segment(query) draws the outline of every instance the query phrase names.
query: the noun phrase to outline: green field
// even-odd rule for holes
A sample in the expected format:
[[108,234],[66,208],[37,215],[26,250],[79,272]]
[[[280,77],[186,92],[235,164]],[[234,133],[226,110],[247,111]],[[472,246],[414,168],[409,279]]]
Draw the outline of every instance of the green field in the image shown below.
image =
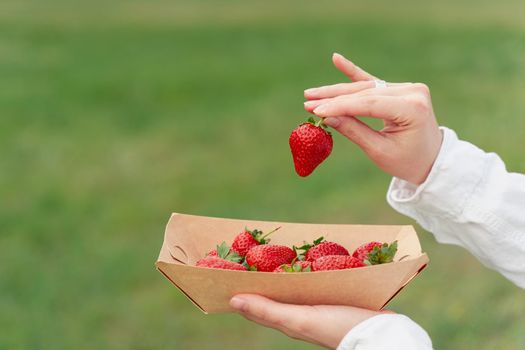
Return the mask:
[[[423,81],[431,87],[438,120],[482,148],[499,153],[512,171],[525,172],[523,129],[525,125],[525,1],[445,0],[428,5],[421,1],[333,1],[329,2],[281,1],[116,1],[3,0],[0,4],[0,349],[230,349],[249,344],[250,349],[315,349],[310,345],[294,341],[275,331],[259,327],[235,315],[204,316],[154,269],[166,222],[172,211],[202,215],[284,221],[377,224],[414,223],[393,211],[384,200],[390,177],[377,170],[352,143],[335,134],[333,155],[308,179],[295,176],[287,143],[290,130],[307,116],[302,107],[302,89],[343,80],[329,62],[332,51],[343,53],[362,66],[388,81]],[[423,246],[432,261],[428,269],[397,297],[389,308],[412,317],[430,333],[436,349],[525,349],[525,293],[497,274],[488,270],[462,249],[437,244],[431,235],[418,228]]]

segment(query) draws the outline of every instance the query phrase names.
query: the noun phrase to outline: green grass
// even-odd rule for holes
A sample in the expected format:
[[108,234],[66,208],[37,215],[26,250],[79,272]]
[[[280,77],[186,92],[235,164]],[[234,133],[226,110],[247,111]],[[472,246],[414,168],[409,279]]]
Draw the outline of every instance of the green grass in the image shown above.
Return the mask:
[[[316,348],[247,322],[235,315],[203,316],[153,268],[167,219],[172,211],[215,216],[289,221],[379,224],[413,223],[390,209],[383,198],[390,178],[376,169],[352,144],[336,134],[334,155],[307,180],[294,174],[286,140],[291,129],[307,115],[302,109],[302,89],[343,79],[329,63],[332,51],[339,51],[388,81],[423,81],[430,85],[439,122],[455,129],[462,137],[503,156],[510,170],[525,172],[522,131],[525,127],[525,34],[523,1],[443,1],[429,5],[416,0],[399,2],[335,1],[329,3],[268,1],[256,4],[240,1],[35,1],[5,0],[0,5],[0,349],[230,349],[249,340],[251,349],[311,349]],[[484,268],[462,249],[437,244],[430,235],[419,229],[423,246],[431,258],[431,266],[395,299],[390,308],[412,317],[430,332],[436,349],[513,349],[525,347],[522,311],[525,306],[524,293],[498,275]]]

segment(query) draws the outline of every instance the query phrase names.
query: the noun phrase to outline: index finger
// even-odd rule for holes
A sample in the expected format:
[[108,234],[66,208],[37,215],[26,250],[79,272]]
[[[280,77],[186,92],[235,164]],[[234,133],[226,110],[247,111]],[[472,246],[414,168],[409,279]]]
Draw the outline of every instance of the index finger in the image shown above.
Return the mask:
[[322,118],[342,116],[357,116],[377,118],[397,122],[400,117],[406,114],[408,106],[402,97],[396,96],[380,95],[377,94],[373,95],[349,95],[345,98],[335,99],[319,106],[313,110],[314,114]]
[[[311,100],[321,99],[335,97],[343,95],[347,95],[360,92],[366,90],[371,89],[376,87],[376,83],[373,81],[358,81],[360,82],[345,83],[341,83],[312,88],[305,90],[304,93],[305,98]],[[410,86],[412,83],[386,83],[386,86],[389,87]]]
[[335,52],[332,57],[333,63],[336,67],[339,70],[354,82],[361,81],[376,80],[378,78],[368,73],[343,56]]

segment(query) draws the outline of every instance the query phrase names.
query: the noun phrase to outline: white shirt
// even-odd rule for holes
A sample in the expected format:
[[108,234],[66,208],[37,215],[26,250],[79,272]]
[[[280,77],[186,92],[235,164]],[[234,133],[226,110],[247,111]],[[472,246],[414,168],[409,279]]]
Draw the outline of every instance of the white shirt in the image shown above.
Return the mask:
[[[394,177],[387,194],[387,200],[392,207],[401,213],[413,218],[424,228],[432,233],[438,242],[457,245],[465,248],[486,266],[499,272],[518,286],[525,289],[525,175],[507,172],[504,162],[494,153],[487,153],[470,143],[459,140],[453,130],[442,127],[444,138],[439,154],[426,181],[419,187]],[[404,315],[387,314],[373,317],[357,325],[343,339],[336,350],[401,349],[432,349],[432,345],[427,333],[419,326]]]

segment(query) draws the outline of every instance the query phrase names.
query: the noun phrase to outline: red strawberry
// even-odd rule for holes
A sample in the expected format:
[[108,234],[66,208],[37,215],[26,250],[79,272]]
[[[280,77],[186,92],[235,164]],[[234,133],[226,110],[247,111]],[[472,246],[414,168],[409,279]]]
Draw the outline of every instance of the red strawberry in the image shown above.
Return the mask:
[[209,256],[196,262],[196,266],[210,268],[224,269],[233,270],[245,271],[247,269],[242,264],[226,260],[218,257]]
[[395,241],[389,245],[388,243],[382,243],[373,241],[373,242],[365,243],[359,247],[353,252],[352,256],[358,259],[367,265],[374,265],[392,262],[395,255],[397,251],[397,241]]
[[264,235],[262,231],[256,229],[252,230],[248,230],[247,228],[242,232],[236,236],[232,244],[232,250],[242,257],[246,256],[246,253],[253,247],[257,245],[263,244],[267,244],[270,240],[266,238],[267,236],[281,228],[279,227]]
[[362,267],[366,265],[359,260],[351,256],[339,255],[327,255],[329,256],[324,256],[317,259],[312,263],[312,271],[337,270],[353,268]]
[[309,118],[308,122],[302,124],[293,130],[289,138],[289,143],[293,158],[296,172],[300,177],[305,177],[312,173],[316,167],[324,161],[331,153],[333,146],[333,140],[331,134],[325,130],[326,126],[322,122],[322,118],[317,123],[313,118]]
[[218,255],[217,249],[214,249],[210,251],[206,254],[206,257],[217,257]]
[[379,242],[374,241],[367,243],[366,243],[360,246],[353,252],[352,256],[362,261],[363,261],[368,257],[368,253],[373,250],[374,247],[381,247],[383,243]]
[[300,272],[310,272],[311,270],[311,262],[307,261],[296,261],[290,264],[284,264],[276,268],[273,272],[295,272],[293,273]]
[[212,250],[207,253],[206,257],[216,257],[224,259],[230,261],[238,263],[242,261],[242,257],[239,256],[235,251],[231,250],[229,246],[224,241],[220,244],[222,245],[217,245],[216,249]]
[[296,253],[289,247],[277,245],[258,245],[249,250],[246,256],[246,263],[250,266],[250,270],[253,270],[267,272],[271,272],[281,265],[291,263],[296,257]]
[[304,250],[304,260],[312,262],[320,257],[328,255],[350,255],[346,248],[334,242],[324,241],[323,236],[313,241],[313,244],[305,244],[300,247],[293,247],[297,250]]

